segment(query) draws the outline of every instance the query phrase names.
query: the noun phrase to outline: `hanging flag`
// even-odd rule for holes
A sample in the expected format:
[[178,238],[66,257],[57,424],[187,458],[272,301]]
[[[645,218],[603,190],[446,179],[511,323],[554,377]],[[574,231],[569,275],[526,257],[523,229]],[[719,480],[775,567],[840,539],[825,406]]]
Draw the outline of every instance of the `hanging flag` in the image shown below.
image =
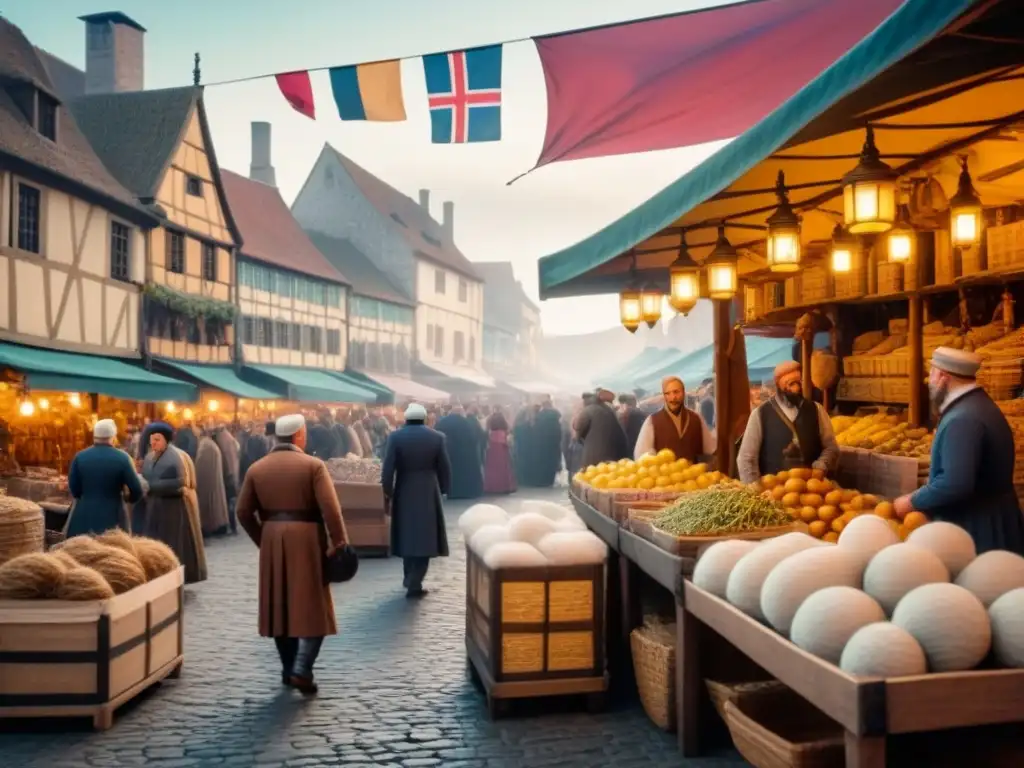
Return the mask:
[[544,144],[536,167],[567,160],[635,153],[694,145],[737,136],[767,116],[855,46],[900,6],[903,0],[761,0],[695,11],[674,16],[540,38],[536,42],[547,85],[548,118]]
[[423,57],[432,129],[432,143],[458,143],[499,141],[501,137],[501,89],[502,47],[498,45],[443,54],[432,54]]
[[275,76],[279,89],[292,108],[311,119],[315,119],[315,109],[311,83],[308,71],[298,71],[279,74]]
[[401,78],[400,60],[391,60],[367,64],[331,68],[330,73],[331,87],[340,118],[344,121],[383,121],[396,122],[406,120]]

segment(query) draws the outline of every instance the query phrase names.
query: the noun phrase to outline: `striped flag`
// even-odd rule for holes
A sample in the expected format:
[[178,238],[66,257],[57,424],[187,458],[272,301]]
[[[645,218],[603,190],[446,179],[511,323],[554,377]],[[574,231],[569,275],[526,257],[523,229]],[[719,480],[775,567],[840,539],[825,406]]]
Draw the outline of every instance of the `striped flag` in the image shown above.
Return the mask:
[[401,78],[401,63],[398,59],[367,64],[332,68],[330,72],[331,87],[340,118],[344,121],[380,121],[397,122],[406,120]]
[[502,45],[430,55],[423,58],[432,128],[432,143],[459,143],[499,141],[501,137],[501,105]]

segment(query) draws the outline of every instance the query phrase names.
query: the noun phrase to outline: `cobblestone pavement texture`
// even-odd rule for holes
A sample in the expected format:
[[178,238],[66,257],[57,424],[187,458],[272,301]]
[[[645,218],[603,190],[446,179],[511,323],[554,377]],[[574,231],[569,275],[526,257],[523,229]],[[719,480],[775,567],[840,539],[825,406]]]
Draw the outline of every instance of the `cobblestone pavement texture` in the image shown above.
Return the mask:
[[[452,557],[433,561],[427,584],[431,591],[422,601],[407,601],[401,588],[401,561],[365,558],[355,581],[334,587],[340,634],[326,640],[317,668],[320,696],[308,700],[280,686],[279,665],[272,642],[256,635],[256,551],[244,534],[208,543],[211,579],[188,589],[186,604],[186,657],[181,679],[165,681],[119,712],[112,730],[94,733],[86,721],[0,721],[0,766],[14,768],[226,767],[391,766],[398,768],[529,768],[613,765],[617,768],[676,766],[729,766],[746,764],[732,755],[683,761],[676,750],[674,738],[652,726],[637,703],[613,703],[607,712],[595,715],[561,702],[490,722],[482,695],[467,678],[464,641],[464,547],[454,522],[467,504],[450,503],[447,511]],[[562,496],[562,489],[504,499],[511,509],[522,498]]]

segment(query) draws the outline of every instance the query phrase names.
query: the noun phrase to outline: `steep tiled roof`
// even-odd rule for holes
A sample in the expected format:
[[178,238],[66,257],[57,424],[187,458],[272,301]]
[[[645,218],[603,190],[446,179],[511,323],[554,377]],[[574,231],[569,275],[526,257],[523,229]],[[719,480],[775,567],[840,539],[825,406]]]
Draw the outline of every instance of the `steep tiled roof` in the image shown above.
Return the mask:
[[339,270],[346,276],[353,293],[382,301],[411,307],[415,306],[414,302],[389,280],[385,274],[375,266],[367,256],[360,251],[348,240],[335,238],[315,231],[307,231],[307,236],[321,253]]
[[49,52],[36,48],[37,54],[41,59],[60,98],[67,101],[82,97],[85,93],[85,73],[81,70]]
[[0,17],[0,155],[7,155],[87,190],[117,204],[126,215],[129,211],[136,218],[149,218],[132,193],[114,177],[97,156],[65,104],[58,106],[58,134],[56,144],[41,136],[32,126],[6,89],[20,86],[31,86],[58,98],[58,90],[36,50],[17,27]]
[[449,242],[440,224],[435,220],[415,201],[372,174],[335,149],[331,149],[366,199],[398,229],[417,255],[475,280],[480,279],[472,264],[453,243]]
[[187,126],[187,121],[201,92],[201,88],[191,86],[147,91],[95,94],[76,99],[70,105],[81,128],[104,163],[123,185],[144,201],[154,198],[159,184]]
[[521,326],[523,305],[537,309],[535,304],[527,297],[520,282],[516,280],[511,262],[477,262],[473,265],[484,280],[484,324],[512,333],[519,333]]
[[248,178],[227,170],[221,170],[221,178],[227,198],[244,243],[241,251],[245,256],[308,275],[340,283],[349,283],[344,274],[325,258],[295,220],[277,188]]

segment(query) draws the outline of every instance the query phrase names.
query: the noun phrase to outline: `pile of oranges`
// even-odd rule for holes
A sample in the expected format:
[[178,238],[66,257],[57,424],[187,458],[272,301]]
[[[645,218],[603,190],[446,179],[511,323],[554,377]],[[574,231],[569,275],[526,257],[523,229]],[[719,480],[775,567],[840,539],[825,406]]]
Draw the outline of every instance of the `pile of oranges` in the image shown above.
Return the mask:
[[824,477],[822,471],[803,468],[798,468],[771,475],[766,475],[761,478],[758,485],[766,497],[771,498],[783,506],[791,518],[807,523],[810,535],[835,543],[843,529],[854,517],[864,514],[874,514],[886,520],[903,541],[911,531],[927,522],[927,518],[920,512],[911,512],[901,521],[896,518],[892,503],[870,494],[862,494],[855,490],[843,489]]
[[623,459],[616,462],[603,463],[586,468],[573,477],[576,481],[600,489],[626,489],[653,490],[669,492],[685,492],[705,489],[730,479],[718,471],[709,471],[705,463],[691,464],[687,459],[677,459],[671,450],[665,449],[655,454],[644,455],[639,460]]

